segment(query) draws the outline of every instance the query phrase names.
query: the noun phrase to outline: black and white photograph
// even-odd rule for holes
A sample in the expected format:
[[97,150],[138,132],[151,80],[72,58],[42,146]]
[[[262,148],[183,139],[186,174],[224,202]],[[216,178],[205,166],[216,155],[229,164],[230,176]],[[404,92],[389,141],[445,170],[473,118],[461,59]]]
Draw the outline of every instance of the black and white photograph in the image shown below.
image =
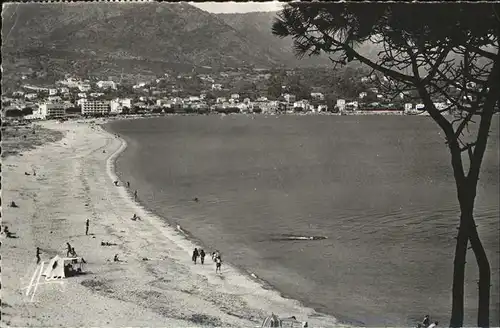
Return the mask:
[[425,328],[458,327],[500,327],[500,2],[349,1],[173,2],[149,1],[16,1],[2,3],[1,90],[1,327],[209,327],[262,328],[398,327]]

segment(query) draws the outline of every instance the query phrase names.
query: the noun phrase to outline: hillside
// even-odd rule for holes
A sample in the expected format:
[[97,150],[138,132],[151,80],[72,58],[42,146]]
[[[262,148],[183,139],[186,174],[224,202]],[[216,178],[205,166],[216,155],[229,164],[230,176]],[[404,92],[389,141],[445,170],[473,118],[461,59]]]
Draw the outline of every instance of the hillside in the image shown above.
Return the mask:
[[244,65],[254,65],[258,67],[274,67],[283,63],[282,52],[271,47],[245,32],[235,29],[216,16],[185,3],[29,3],[19,3],[4,6],[2,14],[2,56],[4,60],[4,74],[13,79],[20,70],[37,71],[42,70],[46,76],[57,73],[74,71],[91,74],[100,73],[114,74],[124,71],[131,73],[138,72],[158,73],[160,69],[181,67],[188,69],[195,66],[234,67]]
[[319,66],[332,65],[327,56],[311,57],[306,57],[299,59],[294,56],[293,49],[293,40],[289,38],[280,39],[272,34],[272,25],[277,12],[248,12],[250,13],[232,14],[215,14],[227,24],[245,35],[254,42],[258,42],[266,46],[273,55],[282,58],[283,62],[290,66]]
[[[277,12],[249,12],[251,13],[231,14],[217,14],[218,17],[235,29],[243,33],[256,42],[260,42],[267,45],[270,51],[281,57],[289,65],[304,67],[313,66],[331,66],[331,62],[328,57],[324,53],[318,56],[310,57],[306,56],[301,59],[297,59],[293,53],[293,38],[288,38],[280,39],[272,34],[272,25],[276,16]],[[378,59],[378,52],[383,49],[370,43],[366,43],[360,46],[359,51],[364,55],[373,60]],[[354,66],[359,66],[359,63],[355,63]]]

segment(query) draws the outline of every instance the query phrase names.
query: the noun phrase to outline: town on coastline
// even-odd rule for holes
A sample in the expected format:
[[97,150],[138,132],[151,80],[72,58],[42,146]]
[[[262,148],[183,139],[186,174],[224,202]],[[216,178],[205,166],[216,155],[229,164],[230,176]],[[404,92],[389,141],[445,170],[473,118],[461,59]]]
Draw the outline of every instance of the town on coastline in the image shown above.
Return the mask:
[[[272,70],[271,69],[230,69],[226,71],[207,74],[197,72],[185,73],[164,73],[155,78],[123,81],[114,76],[103,80],[98,77],[80,77],[70,74],[52,84],[44,83],[36,85],[30,81],[30,73],[22,74],[21,79],[27,83],[19,84],[16,90],[2,95],[3,118],[32,120],[100,116],[166,114],[251,113],[258,114],[320,114],[352,115],[375,114],[406,115],[426,115],[425,106],[408,92],[401,92],[395,95],[388,94],[387,84],[391,82],[385,77],[356,71],[349,79],[340,79],[340,83],[349,86],[344,88],[346,96],[324,92],[324,87],[307,86],[293,78],[300,73],[293,70]],[[454,114],[446,109],[452,105],[448,100],[436,99],[434,105],[447,114]]]

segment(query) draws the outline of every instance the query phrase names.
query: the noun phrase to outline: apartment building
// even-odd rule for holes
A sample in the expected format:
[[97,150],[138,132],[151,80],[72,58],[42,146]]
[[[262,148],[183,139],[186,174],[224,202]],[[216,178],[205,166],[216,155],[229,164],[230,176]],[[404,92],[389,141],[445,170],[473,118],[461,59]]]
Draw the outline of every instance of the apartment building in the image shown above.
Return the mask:
[[54,103],[49,102],[47,103],[39,104],[39,107],[37,113],[33,113],[36,118],[47,119],[64,117],[66,114],[66,106],[65,104],[60,102]]
[[92,100],[88,100],[81,103],[81,113],[84,115],[101,115],[108,114],[110,111],[110,102],[108,101]]

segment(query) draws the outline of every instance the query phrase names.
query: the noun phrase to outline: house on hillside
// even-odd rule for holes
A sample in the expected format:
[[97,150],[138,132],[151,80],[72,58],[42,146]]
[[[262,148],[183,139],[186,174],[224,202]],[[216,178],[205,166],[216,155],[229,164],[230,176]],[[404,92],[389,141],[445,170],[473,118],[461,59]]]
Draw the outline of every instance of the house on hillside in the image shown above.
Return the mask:
[[302,99],[303,100],[295,101],[293,104],[294,111],[297,110],[302,109],[303,113],[304,112],[310,111],[310,105],[308,100]]
[[53,96],[58,94],[58,90],[53,88],[49,88],[48,92],[49,96]]
[[78,84],[78,89],[83,92],[86,92],[91,90],[91,87],[89,83]]
[[296,96],[291,94],[284,94],[283,97],[284,98],[286,102],[291,103],[295,102],[296,100]]
[[110,101],[110,112],[113,113],[122,113],[124,108],[126,108],[131,109],[132,105],[132,100],[129,98],[116,98]]
[[222,90],[222,84],[212,84],[212,85],[211,89],[214,90]]
[[62,102],[62,98],[59,96],[49,96],[48,99],[49,102]]
[[28,100],[33,100],[38,98],[38,95],[35,93],[28,93],[24,95],[24,98]]
[[310,95],[313,100],[323,101],[325,97],[324,97],[323,93],[317,92],[312,92]]
[[116,83],[112,81],[98,81],[96,84],[98,88],[103,89],[111,89],[116,90],[117,88]]

